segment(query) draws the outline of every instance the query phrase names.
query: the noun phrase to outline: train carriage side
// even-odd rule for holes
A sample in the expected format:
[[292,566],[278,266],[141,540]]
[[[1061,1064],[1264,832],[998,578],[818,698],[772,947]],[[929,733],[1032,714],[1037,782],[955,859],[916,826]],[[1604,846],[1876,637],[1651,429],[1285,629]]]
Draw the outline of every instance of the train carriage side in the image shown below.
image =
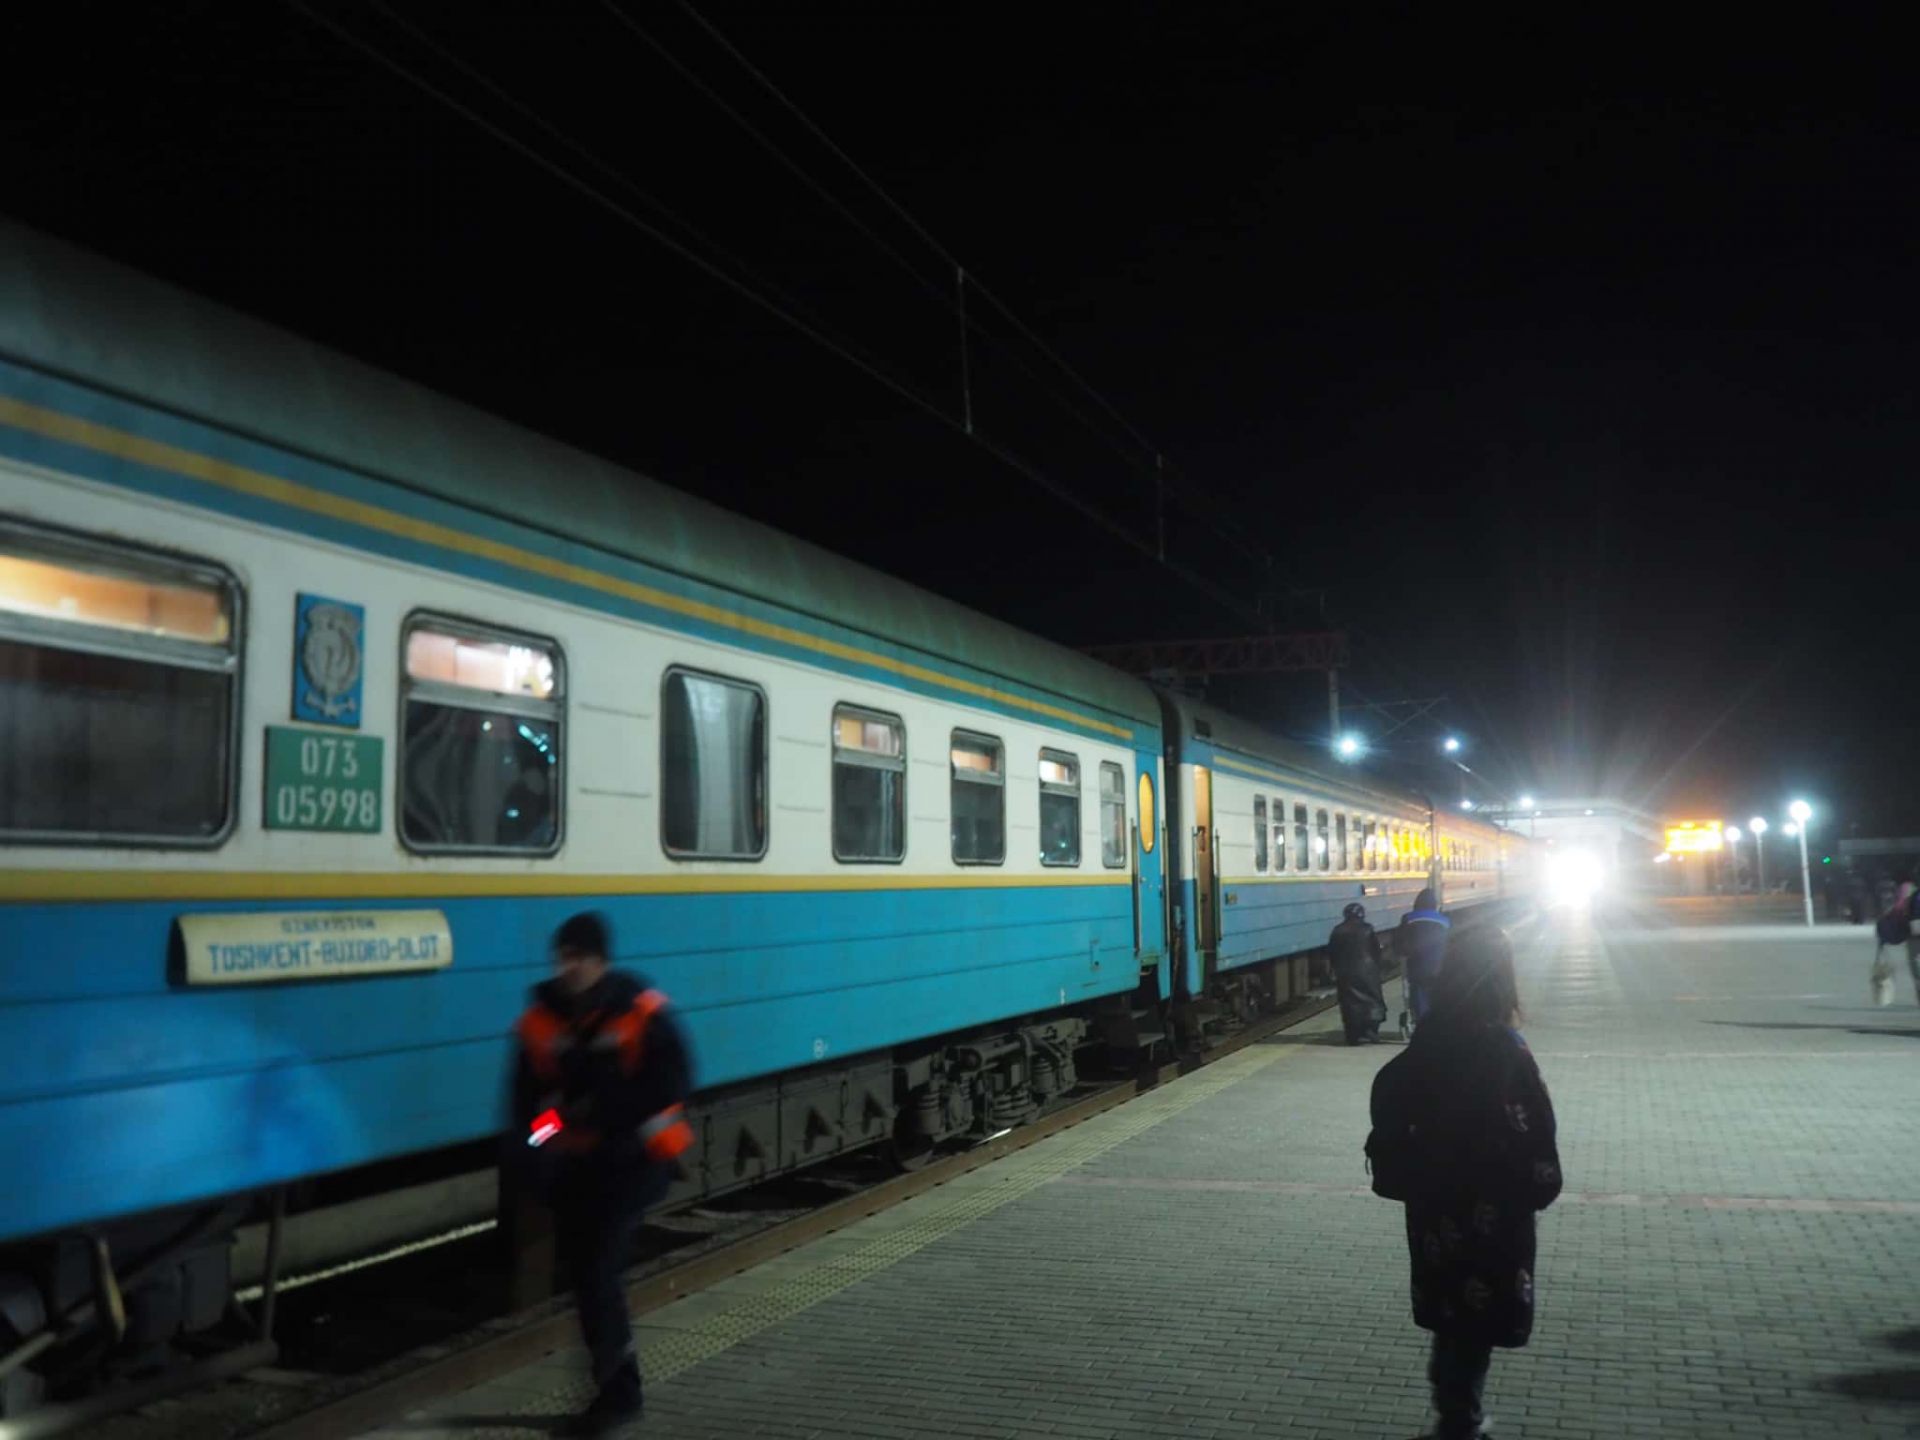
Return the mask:
[[1163,693],[1174,861],[1172,938],[1182,997],[1227,1002],[1241,1013],[1303,987],[1307,978],[1298,959],[1323,947],[1346,904],[1359,899],[1385,927],[1407,908],[1432,874],[1432,817],[1422,798],[1322,767],[1302,748],[1190,699]]
[[0,1207],[0,1286],[20,1286],[32,1241],[483,1139],[497,1129],[509,1026],[559,918],[586,905],[612,914],[619,955],[671,993],[693,1032],[705,1111],[682,1194],[712,1193],[870,1141],[918,1145],[1016,1122],[1073,1081],[1073,1057],[1102,1003],[1167,990],[1160,708],[1150,689],[1076,655],[13,228],[0,226],[0,723],[6,737],[0,917],[0,1144],[15,1161]]
[[1491,913],[1534,898],[1533,845],[1525,836],[1460,813],[1441,810],[1435,816],[1435,868],[1438,891],[1444,906],[1454,912],[1470,912],[1477,909]]

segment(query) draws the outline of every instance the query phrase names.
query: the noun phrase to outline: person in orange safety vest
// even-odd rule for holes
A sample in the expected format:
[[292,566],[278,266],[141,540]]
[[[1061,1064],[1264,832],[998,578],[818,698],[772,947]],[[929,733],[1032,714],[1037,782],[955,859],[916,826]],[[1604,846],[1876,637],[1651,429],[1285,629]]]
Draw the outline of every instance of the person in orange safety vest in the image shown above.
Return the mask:
[[646,1210],[663,1198],[675,1175],[677,1161],[695,1142],[683,1110],[691,1082],[688,1048],[663,994],[633,975],[610,967],[611,932],[604,916],[581,912],[564,921],[552,939],[555,974],[536,988],[516,1027],[519,1045],[514,1091],[514,1127],[525,1143],[517,1152],[534,1160],[539,1183],[555,1212],[557,1237],[598,1389],[594,1399],[567,1433],[599,1436],[642,1411],[641,1381],[622,1280],[632,1236]]

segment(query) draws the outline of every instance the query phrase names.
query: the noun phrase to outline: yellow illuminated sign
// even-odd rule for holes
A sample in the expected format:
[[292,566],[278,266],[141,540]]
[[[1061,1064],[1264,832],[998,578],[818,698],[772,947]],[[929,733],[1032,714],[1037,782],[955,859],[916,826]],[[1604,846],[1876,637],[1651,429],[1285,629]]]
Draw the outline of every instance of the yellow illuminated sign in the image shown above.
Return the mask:
[[1682,822],[1666,827],[1666,850],[1678,854],[1716,852],[1722,849],[1724,842],[1723,829],[1718,821]]

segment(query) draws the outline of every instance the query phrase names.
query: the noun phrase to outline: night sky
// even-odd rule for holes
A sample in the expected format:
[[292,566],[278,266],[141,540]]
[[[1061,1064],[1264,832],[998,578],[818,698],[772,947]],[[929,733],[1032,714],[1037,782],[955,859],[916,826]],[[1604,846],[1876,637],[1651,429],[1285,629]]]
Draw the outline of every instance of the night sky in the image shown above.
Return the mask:
[[[21,219],[1068,644],[1340,626],[1353,637],[1349,700],[1448,699],[1393,737],[1406,761],[1457,730],[1488,795],[1608,793],[1665,811],[1741,819],[1803,793],[1844,829],[1920,834],[1914,712],[1920,607],[1916,120],[1903,39],[1823,12],[1771,30],[1749,10],[1720,28],[1524,13],[1463,25],[1453,7],[821,5],[422,5],[237,3],[11,6],[0,27],[9,66],[2,208]],[[1289,734],[1324,739],[1324,686],[1311,675],[1215,684],[1213,697]],[[345,30],[626,209],[626,219],[354,47],[314,16]],[[963,435],[953,256],[991,292],[969,294],[974,440]],[[886,385],[661,243],[663,233],[888,376]],[[703,17],[913,216],[903,220],[701,25]],[[1155,455],[1164,457],[1169,567],[1155,559]],[[1018,328],[1024,326],[1099,393],[1095,399]],[[789,156],[774,159],[722,104]]]

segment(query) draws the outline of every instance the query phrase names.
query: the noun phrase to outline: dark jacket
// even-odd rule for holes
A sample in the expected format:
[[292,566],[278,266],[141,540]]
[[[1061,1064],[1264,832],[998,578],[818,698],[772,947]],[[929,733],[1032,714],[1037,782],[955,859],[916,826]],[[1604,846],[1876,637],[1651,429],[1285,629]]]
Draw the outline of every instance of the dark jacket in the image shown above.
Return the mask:
[[[1450,932],[1450,919],[1438,909],[1417,907],[1402,916],[1398,929],[1397,947],[1409,982],[1415,991],[1416,1018],[1424,1018],[1427,995],[1440,973]],[[1431,892],[1421,892],[1424,898]]]
[[1364,920],[1343,919],[1330,933],[1328,944],[1329,958],[1336,975],[1344,973],[1369,973],[1367,966],[1378,966],[1383,958],[1379,939],[1374,927]]
[[692,1082],[685,1039],[663,996],[629,973],[610,969],[590,990],[574,996],[551,978],[535,988],[515,1030],[520,1042],[514,1081],[513,1134],[525,1140],[537,1118],[554,1111],[562,1126],[546,1142],[555,1154],[613,1164],[672,1161],[693,1141],[681,1112]]
[[1415,1323],[1429,1330],[1457,1332],[1499,1347],[1524,1347],[1530,1336],[1534,1316],[1535,1215],[1557,1199],[1562,1185],[1553,1108],[1532,1054],[1518,1033],[1500,1026],[1461,1030],[1437,1022],[1417,1030],[1409,1048],[1381,1069],[1373,1083],[1372,1108],[1376,1133],[1411,1130],[1418,1137],[1419,1163],[1405,1210]]

